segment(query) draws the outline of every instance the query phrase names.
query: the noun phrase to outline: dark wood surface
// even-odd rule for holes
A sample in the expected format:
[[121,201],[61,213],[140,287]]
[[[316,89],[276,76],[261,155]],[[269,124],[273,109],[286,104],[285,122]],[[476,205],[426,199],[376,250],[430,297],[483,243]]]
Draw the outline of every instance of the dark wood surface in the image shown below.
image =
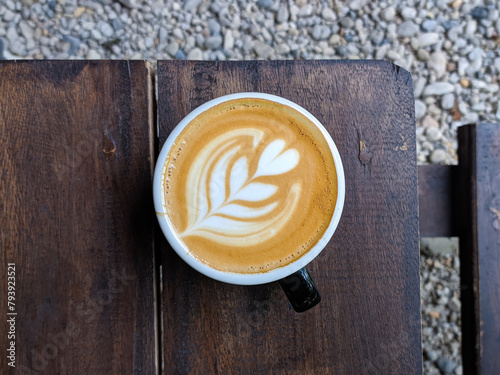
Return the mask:
[[457,223],[458,212],[457,199],[458,167],[445,165],[427,165],[418,167],[419,220],[421,237],[455,237],[459,235]]
[[[1,347],[0,374],[153,374],[156,370],[153,235],[153,213],[151,191],[154,135],[151,68],[147,62],[108,61],[104,62],[64,61],[55,62],[12,61],[0,63],[0,252],[2,267],[0,274]],[[15,299],[16,371],[7,365],[6,305],[7,263],[15,263]]]
[[409,73],[390,63],[370,61],[205,62],[159,61],[158,66],[158,96],[160,146],[177,123],[190,111],[210,99],[233,92],[256,91],[279,95],[302,105],[318,118],[330,132],[340,151],[346,174],[346,199],[343,217],[333,238],[325,249],[308,267],[323,297],[320,305],[307,312],[298,315],[291,308],[277,283],[250,287],[227,285],[202,276],[185,264],[160,235],[162,278],[161,284],[162,348],[161,364],[164,374],[201,373],[280,374],[420,374],[422,369],[420,323],[417,176],[412,80]]
[[459,148],[459,201],[461,205],[460,240],[462,299],[462,327],[463,335],[462,353],[465,374],[500,374],[500,205],[500,124],[480,124],[461,127],[458,132]]

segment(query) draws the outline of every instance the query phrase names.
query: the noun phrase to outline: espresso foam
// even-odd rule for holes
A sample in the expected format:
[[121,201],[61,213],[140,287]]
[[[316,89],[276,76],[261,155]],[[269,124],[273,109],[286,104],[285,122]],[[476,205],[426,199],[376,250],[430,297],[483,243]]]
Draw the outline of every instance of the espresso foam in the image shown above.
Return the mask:
[[166,160],[163,177],[165,197],[165,208],[173,227],[192,255],[212,268],[227,272],[244,273],[259,273],[287,265],[307,253],[322,237],[332,218],[337,196],[337,178],[334,162],[326,140],[311,121],[294,109],[268,100],[245,98],[222,103],[197,116],[177,137]]

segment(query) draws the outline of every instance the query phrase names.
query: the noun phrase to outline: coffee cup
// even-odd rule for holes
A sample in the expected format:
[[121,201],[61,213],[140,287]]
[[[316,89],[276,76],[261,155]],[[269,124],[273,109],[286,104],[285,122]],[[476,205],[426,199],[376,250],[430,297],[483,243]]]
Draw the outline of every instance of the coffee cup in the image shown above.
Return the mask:
[[227,283],[242,285],[255,285],[279,281],[295,310],[304,311],[316,305],[321,298],[305,267],[323,250],[332,237],[341,217],[345,194],[344,171],[339,153],[329,133],[313,115],[299,105],[281,97],[260,93],[245,92],[223,96],[209,101],[192,111],[176,126],[163,145],[156,164],[153,185],[154,204],[160,226],[171,247],[189,265],[206,276]]

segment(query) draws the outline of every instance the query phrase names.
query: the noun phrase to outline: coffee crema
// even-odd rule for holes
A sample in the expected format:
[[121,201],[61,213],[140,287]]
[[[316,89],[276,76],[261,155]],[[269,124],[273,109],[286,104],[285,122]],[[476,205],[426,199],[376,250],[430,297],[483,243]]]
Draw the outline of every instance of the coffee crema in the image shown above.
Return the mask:
[[217,270],[238,273],[260,273],[288,265],[307,253],[322,238],[332,218],[337,198],[337,175],[332,155],[327,142],[317,127],[306,117],[291,107],[268,100],[255,98],[243,98],[223,102],[200,114],[187,125],[175,140],[166,159],[163,170],[164,208],[177,235],[196,259]]

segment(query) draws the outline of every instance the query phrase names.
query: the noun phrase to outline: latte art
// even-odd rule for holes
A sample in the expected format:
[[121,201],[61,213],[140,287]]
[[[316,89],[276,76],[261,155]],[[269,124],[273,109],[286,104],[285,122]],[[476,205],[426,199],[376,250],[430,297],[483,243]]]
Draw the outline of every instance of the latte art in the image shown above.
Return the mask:
[[[267,176],[277,176],[288,172],[296,167],[300,158],[298,151],[292,148],[285,150],[286,144],[284,140],[277,139],[268,144],[259,156],[255,152],[256,147],[261,144],[264,133],[257,129],[248,128],[226,133],[211,141],[200,153],[188,174],[186,196],[188,216],[188,226],[181,236],[200,236],[223,244],[237,247],[255,245],[271,237],[285,225],[295,210],[302,186],[300,182],[294,183],[288,191],[281,194],[276,194],[281,187],[271,183],[265,183]],[[259,157],[255,173],[249,174],[249,158]]]
[[262,99],[245,98],[227,101],[213,107],[199,115],[187,125],[177,137],[167,157],[163,170],[164,206],[173,228],[192,256],[214,269],[238,273],[261,273],[289,264],[307,253],[322,237],[332,217],[337,197],[337,177],[333,160],[328,144],[316,126],[301,113],[285,105]]

